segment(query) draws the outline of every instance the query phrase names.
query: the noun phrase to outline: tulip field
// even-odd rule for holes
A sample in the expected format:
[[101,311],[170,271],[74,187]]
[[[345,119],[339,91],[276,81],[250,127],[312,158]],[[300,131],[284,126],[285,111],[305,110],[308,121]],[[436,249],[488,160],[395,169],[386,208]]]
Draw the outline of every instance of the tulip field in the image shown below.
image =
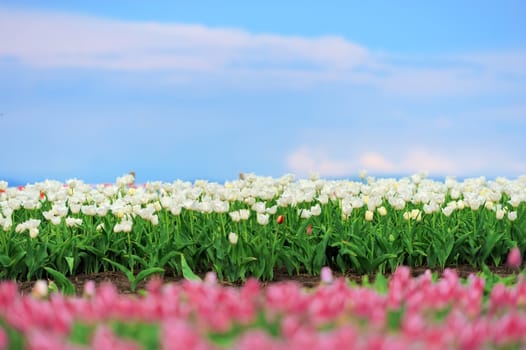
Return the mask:
[[[492,179],[480,178],[433,180],[420,173],[400,179],[364,177],[359,181],[322,179],[317,177],[296,179],[291,175],[274,178],[242,173],[238,179],[220,184],[202,180],[136,184],[133,174],[127,174],[110,184],[87,184],[77,178],[63,182],[48,180],[15,188],[0,180],[0,348],[59,349],[292,349],[310,347],[314,349],[480,349],[521,349],[526,347],[526,272],[521,260],[526,250],[526,177]],[[75,275],[117,271],[126,275],[134,295],[119,294],[113,284],[87,282],[81,296],[70,281]],[[320,277],[318,286],[309,289],[294,281],[271,283],[277,271],[286,271],[292,278],[301,273]],[[350,272],[365,276],[362,284],[336,277]],[[475,272],[467,278],[458,277],[456,266],[471,266]],[[35,280],[32,293],[23,293],[16,283]],[[181,276],[180,283],[163,283],[164,276]],[[490,272],[495,266],[508,269],[505,277]],[[411,268],[431,269],[413,278]],[[237,283],[240,287],[227,286],[222,282]]]

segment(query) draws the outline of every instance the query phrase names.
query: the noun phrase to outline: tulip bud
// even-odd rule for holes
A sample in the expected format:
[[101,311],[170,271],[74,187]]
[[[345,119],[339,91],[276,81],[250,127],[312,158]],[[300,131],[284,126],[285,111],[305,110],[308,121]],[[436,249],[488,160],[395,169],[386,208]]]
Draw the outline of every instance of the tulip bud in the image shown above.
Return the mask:
[[331,284],[333,281],[334,280],[333,276],[332,271],[329,267],[325,266],[326,267],[322,267],[321,272],[321,282],[324,284]]
[[518,268],[521,264],[522,260],[521,253],[518,247],[514,247],[509,251],[507,259],[507,264],[512,268]]
[[47,281],[43,280],[40,280],[36,281],[32,289],[32,294],[35,298],[39,298],[39,299],[47,297],[48,293],[48,286]]
[[95,282],[93,280],[89,280],[85,283],[83,291],[83,296],[87,298],[91,298],[95,296],[96,288]]
[[232,232],[230,232],[228,236],[228,238],[231,244],[235,245],[236,243],[237,245],[238,239],[238,235],[236,233]]
[[284,217],[283,215],[279,215],[277,219],[277,223],[281,225],[284,221]]
[[306,233],[307,235],[311,235],[312,233],[312,228],[313,230],[312,225],[313,224],[308,224],[307,228],[306,229]]

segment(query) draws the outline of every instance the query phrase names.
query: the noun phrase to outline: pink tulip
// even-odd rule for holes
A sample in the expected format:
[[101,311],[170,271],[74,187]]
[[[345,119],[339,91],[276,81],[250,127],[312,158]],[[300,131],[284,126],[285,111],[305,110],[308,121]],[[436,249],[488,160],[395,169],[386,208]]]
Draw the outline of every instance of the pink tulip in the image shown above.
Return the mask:
[[203,350],[211,348],[197,332],[185,322],[180,320],[170,320],[163,323],[161,333],[162,331],[162,348],[166,350],[187,349]]
[[214,286],[217,284],[217,276],[215,272],[209,271],[211,272],[207,272],[206,276],[205,274],[204,282],[209,285]]
[[0,310],[5,309],[8,305],[12,305],[12,304],[18,297],[18,289],[17,284],[13,281],[2,281],[0,284]]
[[242,335],[238,340],[236,346],[233,348],[237,349],[266,350],[272,350],[285,349],[285,346],[280,347],[276,341],[275,341],[262,330],[251,330]]
[[[13,282],[0,282],[0,319],[25,337],[29,349],[73,349],[67,339],[74,322],[98,325],[90,344],[93,348],[136,349],[138,344],[118,337],[106,326],[109,320],[120,322],[146,322],[161,325],[160,340],[163,348],[213,349],[209,333],[227,333],[235,326],[240,332],[228,347],[235,348],[273,349],[372,348],[403,349],[413,347],[431,349],[496,347],[521,345],[526,339],[526,313],[524,307],[526,296],[526,281],[520,279],[514,286],[494,285],[488,299],[484,298],[484,279],[471,275],[467,284],[461,283],[455,271],[449,269],[438,282],[432,282],[428,273],[412,279],[409,269],[401,268],[392,276],[387,294],[377,292],[373,289],[348,285],[344,279],[331,279],[331,284],[321,284],[310,291],[293,282],[274,283],[263,288],[253,278],[240,288],[224,287],[217,283],[189,282],[161,285],[159,280],[150,282],[146,288],[150,291],[146,297],[119,295],[111,284],[103,285],[93,292],[91,298],[71,297],[55,294],[40,301],[29,295],[20,295]],[[401,328],[393,331],[387,326],[390,312],[402,311]],[[266,324],[280,330],[277,338],[260,328],[261,319]],[[5,348],[8,340],[5,331],[0,326],[0,349]],[[440,321],[436,319],[436,314],[448,309],[448,314]],[[329,268],[323,273],[333,275]]]
[[521,253],[518,247],[513,247],[509,252],[507,258],[507,264],[512,268],[516,268],[520,267],[522,260]]
[[0,349],[4,349],[8,347],[7,346],[9,340],[7,335],[3,328],[0,328]]
[[72,349],[66,346],[64,339],[54,336],[44,331],[33,331],[28,335],[27,340],[27,349],[32,350],[61,350]]
[[99,326],[96,330],[92,342],[91,347],[94,349],[101,349],[124,350],[136,350],[140,349],[140,346],[134,342],[130,340],[124,340],[117,337],[112,333],[110,329],[104,326]]
[[89,298],[90,298],[94,297],[96,288],[95,282],[91,280],[90,280],[85,283],[83,293],[84,297]]
[[321,272],[321,282],[325,284],[329,284],[333,282],[334,278],[333,277],[332,270],[328,267],[322,267]]

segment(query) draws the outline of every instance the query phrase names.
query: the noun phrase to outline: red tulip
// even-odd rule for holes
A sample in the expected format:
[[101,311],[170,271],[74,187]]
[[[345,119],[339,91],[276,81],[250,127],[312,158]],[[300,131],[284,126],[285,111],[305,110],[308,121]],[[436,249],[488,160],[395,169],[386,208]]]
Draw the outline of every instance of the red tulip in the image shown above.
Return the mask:
[[306,229],[306,233],[307,235],[311,235],[312,231],[313,227],[312,229],[312,224],[308,224],[307,228]]
[[277,223],[281,225],[284,221],[284,217],[283,215],[279,215],[277,219]]

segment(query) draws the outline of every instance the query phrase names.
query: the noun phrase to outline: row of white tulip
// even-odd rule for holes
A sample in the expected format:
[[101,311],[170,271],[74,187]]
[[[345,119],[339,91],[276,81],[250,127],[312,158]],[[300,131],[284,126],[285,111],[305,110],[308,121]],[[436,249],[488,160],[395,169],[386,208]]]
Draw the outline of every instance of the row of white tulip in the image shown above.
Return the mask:
[[[423,173],[400,179],[368,177],[362,181],[336,180],[327,180],[312,176],[308,179],[295,180],[292,175],[275,178],[244,174],[237,180],[220,184],[199,180],[192,183],[179,180],[172,183],[150,182],[140,186],[134,186],[134,176],[129,174],[116,179],[116,184],[89,185],[75,178],[64,183],[49,180],[21,187],[9,187],[7,182],[0,180],[0,227],[5,231],[9,231],[13,225],[14,212],[21,209],[42,210],[43,218],[56,226],[64,220],[67,226],[77,226],[82,224],[82,218],[69,216],[81,213],[86,216],[104,217],[110,213],[121,220],[112,228],[116,232],[128,232],[132,229],[134,216],[139,216],[155,225],[159,222],[158,214],[163,208],[178,216],[183,209],[204,213],[228,213],[232,221],[248,220],[253,211],[259,224],[267,225],[270,216],[276,213],[278,207],[298,207],[298,215],[302,218],[321,215],[323,205],[330,201],[338,204],[344,219],[357,209],[366,207],[365,220],[372,221],[376,212],[381,216],[387,215],[386,204],[396,210],[405,210],[404,219],[409,220],[421,220],[422,215],[439,212],[448,217],[456,210],[467,208],[493,211],[497,219],[507,218],[512,221],[517,219],[517,207],[526,200],[526,175],[513,180],[500,177],[490,181],[482,177],[460,181],[448,176],[443,182],[429,179]],[[15,223],[17,232],[29,231],[32,237],[37,237],[40,221],[32,219],[21,223]],[[234,202],[244,203],[245,209],[230,210]],[[422,208],[408,210],[409,202]],[[46,210],[41,209],[46,202]]]

